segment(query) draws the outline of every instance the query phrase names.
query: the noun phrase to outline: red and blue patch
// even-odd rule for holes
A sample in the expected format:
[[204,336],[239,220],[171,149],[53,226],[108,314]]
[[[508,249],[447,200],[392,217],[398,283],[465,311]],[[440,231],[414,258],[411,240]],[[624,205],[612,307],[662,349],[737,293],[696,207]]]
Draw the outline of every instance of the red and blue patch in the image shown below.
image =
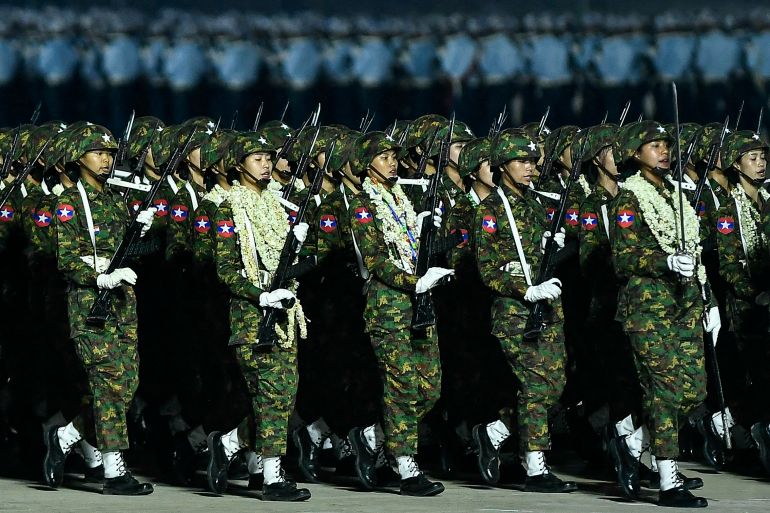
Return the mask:
[[206,216],[198,216],[195,220],[194,228],[198,233],[205,234],[209,232],[211,225],[209,218]]
[[547,220],[548,221],[553,221],[555,214],[555,209],[553,208],[546,208]]
[[50,212],[44,210],[40,210],[33,214],[33,219],[36,226],[43,228],[47,227],[51,224],[52,220],[52,216]]
[[164,199],[157,199],[153,201],[153,206],[157,209],[156,214],[157,217],[163,217],[168,215],[168,201]]
[[217,223],[217,235],[224,238],[229,238],[233,236],[234,232],[234,224],[232,220],[222,220]]
[[293,210],[288,214],[287,219],[289,223],[290,224],[295,224],[297,220],[298,212]]
[[134,212],[140,211],[139,210],[142,204],[142,201],[138,200],[134,200],[129,203],[129,208]]
[[582,226],[585,230],[592,231],[598,226],[598,219],[597,215],[591,212],[583,214],[581,219],[582,223]]
[[366,207],[359,207],[355,209],[355,216],[358,221],[362,224],[366,224],[372,221],[373,217]]
[[67,204],[59,204],[56,209],[56,215],[59,220],[63,223],[69,222],[73,218],[74,214],[74,209],[71,205]]
[[697,205],[696,212],[698,217],[702,217],[705,215],[706,211],[706,206],[704,201],[699,201]]
[[568,225],[573,226],[578,226],[579,220],[580,215],[578,209],[568,209],[565,214],[565,221]]
[[724,235],[728,235],[734,231],[735,227],[734,217],[720,217],[717,222],[717,230]]
[[617,225],[624,229],[628,228],[634,224],[635,218],[635,212],[628,210],[620,210],[617,215]]
[[188,219],[189,213],[189,208],[184,205],[179,204],[173,206],[171,210],[171,214],[172,218],[175,222],[183,222]]
[[326,233],[334,232],[337,228],[337,218],[333,215],[322,215],[320,219],[320,229]]
[[495,216],[488,215],[483,217],[482,224],[482,229],[486,232],[492,234],[496,233],[497,229],[497,221]]
[[[467,230],[465,229],[460,229],[459,231],[462,237],[462,242],[456,245],[457,248],[461,248],[466,246],[468,244],[469,240],[469,234]],[[455,229],[451,231],[452,234],[456,234],[458,230],[456,229]]]
[[0,210],[0,222],[8,222],[12,221],[15,213],[15,210],[9,205],[4,205]]

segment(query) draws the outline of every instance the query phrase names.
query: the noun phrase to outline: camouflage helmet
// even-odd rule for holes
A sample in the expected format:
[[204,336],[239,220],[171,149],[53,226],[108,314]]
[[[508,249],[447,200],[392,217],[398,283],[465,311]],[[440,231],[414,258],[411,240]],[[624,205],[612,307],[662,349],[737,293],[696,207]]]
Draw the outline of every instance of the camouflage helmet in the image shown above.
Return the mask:
[[159,131],[154,137],[151,144],[151,151],[155,167],[158,168],[166,163],[170,158],[178,142],[178,132],[183,129],[182,125],[170,125],[157,130]]
[[386,133],[391,134],[393,138],[397,141],[401,138],[405,130],[411,131],[411,127],[413,126],[413,121],[409,120],[397,120],[388,126],[385,130]]
[[229,152],[230,156],[234,163],[240,163],[249,155],[256,153],[268,153],[274,156],[277,150],[272,144],[264,135],[260,129],[256,132],[250,132],[240,133],[231,144]]
[[129,159],[138,158],[147,145],[150,141],[158,138],[160,133],[166,126],[160,119],[153,116],[143,116],[135,119],[129,139],[127,149],[127,156]]
[[444,117],[436,114],[429,114],[420,117],[414,120],[408,133],[404,145],[405,148],[415,148],[419,145],[424,151],[433,135],[448,124],[448,120]]
[[553,155],[554,159],[559,159],[566,149],[572,145],[575,135],[580,131],[579,127],[572,125],[567,125],[551,131],[546,137],[544,151],[546,155]]
[[54,134],[51,142],[43,153],[41,157],[44,163],[44,167],[48,169],[61,162],[65,155],[68,147],[73,129],[71,124],[69,127]]
[[300,160],[303,154],[309,151],[317,130],[318,136],[314,146],[309,155],[312,158],[316,158],[320,153],[325,152],[334,140],[341,134],[339,129],[326,126],[317,127],[309,126],[301,130],[294,145],[292,147],[286,157],[288,161],[296,162]]
[[[698,134],[701,129],[700,125],[696,123],[688,123],[680,123],[679,142],[682,153],[684,153],[691,140]],[[674,142],[671,144],[675,144],[676,138],[676,128],[675,124],[667,124],[665,127]]]
[[551,129],[545,125],[540,132],[540,122],[531,122],[519,127],[523,130],[538,144],[541,145],[545,143],[547,136],[551,133]]
[[68,138],[69,142],[67,145],[64,156],[64,162],[75,162],[85,154],[90,151],[102,151],[106,150],[113,151],[117,150],[118,146],[114,137],[108,129],[103,126],[87,123],[74,129]]
[[8,129],[3,133],[3,137],[0,141],[0,149],[4,158],[8,153],[12,147],[16,132],[18,129],[19,137],[16,149],[14,153],[11,157],[11,161],[19,161],[22,156],[26,156],[25,147],[30,135],[38,126],[30,124],[26,124],[18,127]]
[[210,118],[203,116],[189,119],[182,124],[180,129],[176,133],[177,139],[176,144],[182,147],[190,133],[190,129],[194,128],[195,131],[189,147],[189,152],[199,147],[214,134],[217,129],[217,124]]
[[649,120],[642,121],[628,124],[621,128],[618,134],[614,148],[613,148],[616,164],[620,164],[631,159],[641,146],[650,142],[664,140],[670,142],[674,141],[667,130],[662,125],[655,121]]
[[[24,149],[25,153],[26,161],[30,162],[40,154],[40,158],[43,162],[47,161],[44,154],[52,147],[54,136],[64,131],[67,127],[62,122],[55,124],[45,124],[38,127],[31,132],[28,138],[27,143]],[[43,153],[39,152],[43,149]]]
[[500,166],[511,160],[517,159],[528,160],[539,160],[540,154],[537,145],[524,130],[516,128],[511,128],[502,131],[493,143],[492,147],[490,163],[493,166]]
[[[712,122],[702,127],[692,159],[693,164],[706,160],[708,158],[710,149],[713,144],[718,144],[723,125],[717,122]],[[725,140],[729,136],[730,131],[729,128],[725,135]]]
[[238,132],[233,130],[223,129],[215,132],[201,144],[200,161],[201,169],[208,169],[226,156],[230,147],[238,136]]
[[260,130],[266,138],[270,140],[272,145],[276,148],[281,148],[292,134],[292,130],[290,126],[279,120],[273,120],[263,124],[260,128]]
[[[467,142],[476,138],[468,125],[460,121],[455,121],[453,132],[451,138],[452,143],[458,143]],[[446,138],[449,127],[448,124],[439,129],[436,136],[436,141],[428,156],[433,157],[439,154],[441,145],[439,143]],[[426,140],[426,145],[428,144]]]
[[400,148],[396,140],[384,132],[374,131],[365,134],[356,139],[350,160],[353,173],[357,175],[364,174],[376,156],[386,151],[393,150],[398,151]]
[[766,152],[768,149],[768,142],[761,137],[760,135],[749,130],[742,130],[727,135],[721,149],[721,161],[723,169],[727,169],[734,165],[741,157],[744,154],[752,150],[761,149]]
[[341,170],[350,159],[356,147],[355,145],[358,138],[363,135],[359,132],[350,130],[341,134],[333,151],[329,157],[329,165],[328,169],[333,172]]
[[583,131],[583,137],[587,138],[587,145],[582,159],[585,163],[596,157],[603,148],[614,145],[619,129],[618,125],[606,123],[607,124],[598,125],[591,127]]
[[471,174],[476,171],[483,161],[491,159],[491,143],[489,139],[485,137],[468,141],[461,151],[458,160],[458,172],[463,178]]

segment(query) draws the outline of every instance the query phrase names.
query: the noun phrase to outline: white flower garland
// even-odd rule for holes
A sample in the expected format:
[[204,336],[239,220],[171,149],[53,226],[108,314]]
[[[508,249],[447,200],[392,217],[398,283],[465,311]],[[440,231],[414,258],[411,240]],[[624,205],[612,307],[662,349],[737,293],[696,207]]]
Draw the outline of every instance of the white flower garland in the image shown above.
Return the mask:
[[[638,201],[642,213],[652,233],[662,250],[670,255],[678,252],[678,242],[680,233],[679,212],[679,206],[677,201],[666,201],[672,197],[665,189],[659,190],[638,173],[625,180],[624,187],[634,193]],[[700,225],[697,215],[686,201],[684,209],[685,252],[699,259],[701,251],[700,242]],[[705,267],[699,262],[697,266],[697,273],[698,281],[702,284],[706,284],[706,276]]]
[[[269,273],[273,273],[277,269],[285,238],[290,228],[287,221],[286,212],[273,194],[260,194],[237,183],[227,193],[233,212],[233,219],[239,236],[241,251],[241,258],[247,279],[254,285],[260,288],[264,288],[261,278],[259,260]],[[307,326],[303,308],[297,297],[292,307],[287,310],[288,324],[285,331],[280,325],[276,324],[276,334],[279,339],[279,345],[284,348],[292,347],[296,340],[296,327],[299,327],[300,337],[307,338]],[[244,237],[248,237],[247,222],[250,222],[257,254],[257,258]],[[296,295],[298,285],[295,279],[289,289]]]
[[[282,191],[285,186],[276,180],[272,179],[267,185],[267,189],[271,191]],[[294,187],[293,187],[296,192],[300,192],[305,189],[304,181],[297,179],[294,183]]]
[[[759,256],[764,255],[767,251],[760,251],[767,246],[768,242],[764,234],[760,231],[757,228],[761,221],[760,214],[740,183],[732,189],[731,194],[739,211],[740,229],[746,243],[746,254],[747,259],[754,260]],[[767,201],[770,194],[762,188],[760,188],[758,194],[760,194],[763,200]]]
[[[223,188],[217,183],[202,199],[210,201],[218,207],[222,204],[222,202],[228,198],[229,192]],[[234,185],[238,184],[238,182],[234,180]]]
[[[385,241],[389,248],[394,247],[398,254],[394,256],[389,250],[389,259],[399,268],[411,274],[415,273],[415,263],[412,255],[417,252],[417,245],[411,241],[406,229],[415,237],[417,236],[416,225],[416,215],[412,205],[400,186],[396,184],[389,190],[380,184],[374,183],[367,177],[362,184],[363,191],[367,193],[374,205],[382,228]],[[400,218],[405,227],[397,221],[392,214],[391,207]]]
[[584,175],[580,175],[578,178],[578,183],[581,187],[583,190],[585,198],[586,197],[587,197],[591,194],[592,190],[590,185]]

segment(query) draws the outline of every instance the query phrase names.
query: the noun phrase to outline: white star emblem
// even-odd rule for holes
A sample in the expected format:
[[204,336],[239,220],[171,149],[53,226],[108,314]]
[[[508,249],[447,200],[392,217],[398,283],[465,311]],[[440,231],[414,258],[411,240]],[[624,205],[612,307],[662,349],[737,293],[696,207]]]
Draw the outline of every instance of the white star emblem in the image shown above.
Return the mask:
[[547,135],[551,133],[551,131],[548,127],[544,127],[543,130],[543,132]]
[[173,210],[173,215],[176,217],[183,217],[184,213],[185,212],[181,209],[177,209]]
[[725,230],[730,229],[730,223],[723,221],[724,222],[720,223],[720,227]]
[[759,134],[755,133],[752,135],[752,139],[755,140],[759,140],[760,138]]
[[468,126],[467,128],[466,126],[465,131],[468,135],[473,136],[473,133]]
[[0,211],[0,217],[6,218],[10,218],[11,213],[9,210],[5,209],[4,209]]
[[626,214],[624,214],[620,216],[620,218],[621,222],[626,223],[630,221],[630,216]]
[[69,209],[63,208],[65,209],[61,209],[59,212],[62,217],[67,217],[70,215],[71,211],[67,210]]
[[101,138],[102,139],[104,143],[108,143],[110,140],[111,139],[109,135],[105,133],[105,134],[102,135]]
[[164,129],[164,127],[160,126],[159,126],[155,129],[159,132],[162,132]]
[[596,219],[592,217],[588,217],[586,218],[585,219],[585,224],[587,225],[591,225],[595,224],[596,220]]
[[370,217],[370,214],[367,212],[361,212],[360,211],[359,216],[362,219],[366,219]]
[[263,137],[261,136],[258,140],[261,144],[266,145],[268,141]]
[[656,130],[660,133],[664,133],[665,132],[665,128],[664,127],[659,125]]
[[86,126],[93,126],[94,124],[90,122],[86,122]]
[[487,228],[495,228],[496,224],[496,223],[491,220],[486,220],[485,219],[484,224]]
[[199,228],[206,228],[208,224],[205,220],[200,220],[196,223]]
[[733,132],[728,128],[725,129],[726,134],[729,134]]
[[216,124],[212,122],[214,121],[211,121],[207,122],[206,126],[211,129],[215,128]]
[[581,133],[582,131],[582,129],[580,128],[575,132],[577,133]]
[[49,219],[49,217],[44,214],[40,214],[42,215],[37,216],[37,220],[42,223],[46,223]]
[[569,213],[568,216],[570,221],[577,221],[578,219],[578,215],[575,213]]
[[161,203],[159,205],[158,203],[156,207],[159,212],[166,211],[167,207],[165,204]]
[[283,123],[282,122],[281,127],[282,129],[286,130],[290,130],[290,127],[287,125]]
[[536,144],[532,141],[531,140],[527,146],[531,151],[535,151],[536,147]]
[[222,225],[221,228],[221,232],[224,233],[230,233],[231,229],[231,226],[229,225]]
[[331,227],[333,226],[333,222],[329,219],[325,219],[323,222],[324,227]]
[[394,140],[392,136],[388,134],[387,136],[386,134],[386,140],[393,142]]

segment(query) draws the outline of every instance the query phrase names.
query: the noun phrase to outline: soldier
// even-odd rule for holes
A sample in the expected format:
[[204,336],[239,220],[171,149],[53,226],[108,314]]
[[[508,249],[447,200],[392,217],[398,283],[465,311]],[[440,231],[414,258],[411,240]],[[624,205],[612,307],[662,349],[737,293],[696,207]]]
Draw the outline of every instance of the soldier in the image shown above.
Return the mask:
[[[302,501],[310,498],[310,492],[284,476],[280,458],[285,454],[289,416],[296,392],[297,380],[296,354],[297,337],[306,337],[305,317],[299,300],[287,309],[286,302],[296,298],[296,284],[287,289],[265,290],[269,284],[287,235],[287,212],[275,196],[266,189],[271,178],[274,149],[260,133],[249,133],[238,138],[233,146],[239,185],[232,186],[211,222],[212,229],[216,229],[215,261],[219,279],[230,291],[230,340],[253,403],[250,414],[239,426],[224,434],[218,431],[210,433],[208,439],[209,455],[208,480],[211,490],[221,494],[226,490],[228,466],[238,452],[248,447],[262,455],[264,480],[261,499],[274,501]],[[260,353],[256,345],[263,308],[287,310],[275,330],[281,342],[271,353]],[[300,243],[305,241],[308,225],[300,222],[290,229]]]
[[413,293],[426,293],[454,270],[432,267],[421,277],[415,275],[416,260],[419,249],[419,230],[425,217],[432,216],[434,225],[440,226],[440,211],[416,214],[412,205],[397,182],[397,152],[401,149],[393,138],[382,132],[371,132],[358,139],[354,170],[359,175],[365,175],[362,185],[362,193],[350,200],[351,226],[369,276],[366,288],[366,303],[364,317],[378,363],[383,387],[382,410],[382,434],[378,435],[376,425],[351,429],[349,437],[356,454],[356,470],[363,487],[370,489],[377,483],[374,473],[378,451],[383,444],[396,460],[401,481],[400,488],[401,495],[432,496],[444,491],[442,483],[429,481],[420,470],[415,460],[418,437],[417,428],[420,418],[432,408],[439,396],[441,374],[436,336],[432,327],[422,331],[411,330]]
[[[651,451],[656,460],[660,481],[659,505],[677,507],[706,507],[706,499],[694,496],[689,490],[702,486],[702,482],[689,480],[679,472],[676,459],[679,454],[678,435],[679,415],[698,416],[706,395],[706,382],[701,321],[707,334],[719,328],[720,320],[718,307],[703,303],[700,287],[707,286],[705,270],[698,260],[701,239],[698,220],[694,210],[685,204],[681,213],[674,189],[664,179],[670,168],[670,136],[662,126],[652,120],[625,125],[618,139],[621,159],[617,159],[631,175],[617,196],[613,215],[615,222],[611,236],[613,261],[616,273],[623,283],[619,297],[616,319],[621,322],[631,344],[643,393],[643,412],[652,438]],[[684,218],[685,232],[681,235],[680,222]],[[631,486],[633,496],[638,485]]]
[[[105,128],[88,123],[72,133],[65,160],[69,167],[79,169],[79,179],[75,187],[61,194],[56,208],[58,243],[58,266],[68,281],[68,312],[72,338],[79,358],[87,374],[91,397],[89,407],[93,412],[93,427],[83,412],[64,427],[52,427],[46,433],[45,440],[47,449],[44,465],[45,482],[54,488],[62,482],[65,458],[75,444],[95,428],[95,445],[101,451],[104,468],[103,494],[130,495],[145,495],[153,492],[152,484],[138,482],[128,470],[121,452],[129,447],[126,423],[126,413],[138,385],[137,335],[135,298],[132,286],[136,283],[137,275],[130,267],[121,268],[105,274],[110,258],[123,237],[128,213],[119,196],[104,187],[117,145],[111,133]],[[103,328],[86,325],[86,318],[98,293],[102,289],[112,290],[110,313]],[[136,220],[143,225],[142,235],[147,233],[155,211],[148,209],[137,213]]]
[[[492,320],[492,333],[499,341],[520,387],[516,414],[519,428],[519,448],[522,464],[527,474],[524,490],[535,492],[570,492],[577,489],[575,482],[565,482],[549,471],[543,451],[550,449],[550,439],[548,427],[548,409],[556,404],[564,390],[566,357],[562,327],[563,315],[559,299],[562,284],[556,277],[537,285],[532,285],[532,274],[540,265],[541,251],[551,234],[546,229],[546,215],[541,205],[525,192],[530,186],[535,164],[539,156],[536,146],[522,129],[509,129],[502,132],[492,148],[491,164],[496,188],[478,208],[475,218],[474,234],[477,266],[482,280],[493,293]],[[494,485],[499,479],[499,448],[511,434],[509,426],[500,419],[490,423],[476,425],[473,430],[474,441],[477,447],[479,468],[485,481]],[[527,343],[522,336],[531,305],[541,300],[549,301],[547,327],[536,344]],[[553,240],[560,247],[564,246],[564,233],[559,233]]]
[[[770,407],[765,392],[770,381],[768,366],[770,356],[766,344],[769,322],[768,316],[770,266],[767,259],[768,241],[762,230],[761,213],[769,202],[770,195],[761,185],[765,178],[767,142],[751,131],[739,131],[730,135],[725,142],[722,154],[722,163],[733,186],[730,200],[718,210],[716,225],[716,239],[719,257],[719,272],[726,286],[726,307],[729,329],[735,336],[742,366],[748,380],[743,380],[739,389],[730,394],[734,398],[730,402],[736,405],[735,423],[750,427],[752,435],[760,451],[760,458],[765,469],[770,473]],[[719,435],[724,435],[734,420],[727,409],[723,420],[721,413],[713,415],[710,427]]]

